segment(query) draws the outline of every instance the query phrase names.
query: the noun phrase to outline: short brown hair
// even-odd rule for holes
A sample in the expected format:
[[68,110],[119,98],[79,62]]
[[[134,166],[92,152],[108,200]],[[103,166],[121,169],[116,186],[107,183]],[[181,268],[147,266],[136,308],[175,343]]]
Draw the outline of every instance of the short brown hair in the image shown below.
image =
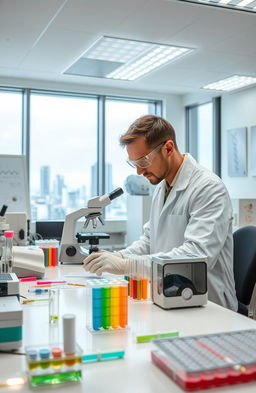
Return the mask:
[[155,146],[159,144],[168,140],[172,140],[176,149],[178,150],[177,146],[176,139],[175,131],[171,124],[166,120],[164,118],[152,115],[144,115],[133,122],[125,134],[121,135],[120,139],[120,143],[123,147],[130,144],[136,140],[140,137],[144,136],[146,144],[150,147]]

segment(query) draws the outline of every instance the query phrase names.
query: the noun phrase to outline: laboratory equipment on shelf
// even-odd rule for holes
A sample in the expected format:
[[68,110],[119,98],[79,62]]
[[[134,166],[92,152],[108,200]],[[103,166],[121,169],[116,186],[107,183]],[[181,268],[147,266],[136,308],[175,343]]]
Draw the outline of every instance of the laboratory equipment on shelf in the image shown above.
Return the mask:
[[153,363],[175,382],[185,390],[192,391],[217,387],[225,385],[248,382],[256,380],[256,354],[255,350],[256,334],[256,329],[210,334],[168,339],[158,339],[153,341],[156,348],[151,353]]
[[162,308],[167,309],[185,307],[201,306],[207,304],[207,258],[190,256],[186,255],[176,256],[172,258],[168,256],[152,257],[152,298],[153,302]]
[[[87,207],[83,208],[71,213],[66,216],[63,231],[60,248],[60,255],[59,259],[61,263],[65,262],[82,263],[85,257],[89,255],[90,252],[98,250],[97,246],[99,243],[99,239],[104,238],[109,238],[109,235],[104,233],[76,233],[76,223],[80,218],[85,217],[85,221],[84,228],[86,229],[91,222],[94,230],[97,226],[97,220],[99,220],[103,226],[104,222],[102,216],[104,208],[112,202],[112,200],[123,194],[123,190],[120,187],[110,193],[99,197],[96,197],[88,201]],[[89,239],[90,250],[87,249],[80,244],[85,242]]]

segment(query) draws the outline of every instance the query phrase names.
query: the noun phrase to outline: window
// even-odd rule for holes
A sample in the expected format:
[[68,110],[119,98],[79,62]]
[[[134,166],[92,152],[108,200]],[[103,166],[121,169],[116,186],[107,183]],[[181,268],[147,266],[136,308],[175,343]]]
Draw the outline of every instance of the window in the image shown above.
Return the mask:
[[95,174],[94,169],[97,162],[97,99],[71,96],[31,93],[30,152],[30,187],[32,220],[39,220],[45,219],[52,220],[63,220],[66,214],[84,206],[93,193],[92,186]]
[[[7,88],[3,87],[0,91],[0,110],[1,132],[0,154],[27,154],[29,174],[31,210],[31,217],[32,221],[47,220],[61,221],[65,219],[66,214],[86,206],[88,200],[94,196],[110,192],[117,187],[123,187],[127,175],[136,173],[126,163],[126,150],[121,148],[119,144],[119,138],[136,118],[145,114],[154,114],[161,115],[162,101],[111,97],[100,95],[58,92],[30,89]],[[112,202],[105,211],[107,219],[126,219],[126,201],[123,195]]]
[[0,154],[22,154],[22,92],[0,90],[0,113],[1,133]]
[[[105,148],[105,185],[106,193],[118,187],[124,188],[125,179],[131,174],[136,174],[136,170],[134,170],[126,163],[127,155],[126,150],[121,147],[119,143],[119,137],[125,133],[134,120],[143,115],[156,113],[156,106],[148,102],[142,101],[134,101],[111,99],[107,99],[105,108],[106,114],[106,125]],[[106,219],[122,219],[126,218],[126,196],[123,195],[112,202],[106,209]]]
[[219,118],[219,111],[220,103],[218,97],[211,102],[186,108],[186,113],[187,125],[186,129],[187,141],[187,149],[200,164],[218,174],[220,166],[219,157],[220,147],[219,143],[220,125],[219,127],[220,122],[215,120]]

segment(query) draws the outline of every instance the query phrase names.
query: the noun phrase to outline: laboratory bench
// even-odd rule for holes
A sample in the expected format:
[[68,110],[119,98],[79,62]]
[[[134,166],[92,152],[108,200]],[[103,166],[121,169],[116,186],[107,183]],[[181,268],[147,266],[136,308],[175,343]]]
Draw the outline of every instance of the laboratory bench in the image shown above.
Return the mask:
[[[181,337],[192,335],[252,329],[256,329],[256,321],[212,303],[208,302],[206,306],[186,309],[175,309],[166,311],[148,301],[128,300],[128,328],[121,331],[91,333],[86,327],[85,298],[85,287],[70,286],[70,288],[60,291],[60,316],[66,313],[72,313],[76,315],[76,340],[85,353],[110,350],[125,349],[125,355],[123,359],[87,364],[82,365],[82,381],[72,385],[62,385],[55,388],[62,392],[71,392],[109,393],[132,393],[130,392],[151,393],[179,393],[184,391],[170,379],[158,368],[151,361],[152,342],[146,343],[136,343],[135,339],[136,333],[150,330],[154,332],[161,331],[178,330]],[[48,310],[48,303],[43,301],[23,305],[23,345],[20,351],[24,351],[24,346],[45,344],[62,340],[61,328],[49,327]],[[26,367],[25,356],[21,355],[0,353],[1,374],[1,381],[7,377],[13,377],[17,374],[24,374]],[[46,278],[50,280],[67,280],[71,282],[83,282],[83,277],[87,274],[81,266],[63,265],[59,267],[47,268]],[[254,382],[232,385],[209,389],[208,392],[233,392],[254,393],[256,389],[256,381]],[[34,282],[23,282],[20,286],[21,295],[31,297],[27,290]],[[27,392],[32,391],[27,384],[14,391]],[[14,388],[1,388],[0,391],[12,392]],[[51,389],[50,387],[43,390]]]

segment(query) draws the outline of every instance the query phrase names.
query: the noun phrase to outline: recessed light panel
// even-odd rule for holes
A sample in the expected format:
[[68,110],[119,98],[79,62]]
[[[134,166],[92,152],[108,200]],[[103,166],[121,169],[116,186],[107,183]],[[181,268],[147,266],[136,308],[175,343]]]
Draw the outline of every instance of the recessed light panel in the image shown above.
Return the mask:
[[[102,70],[101,74],[93,76],[103,77],[113,79],[130,80],[134,80],[192,51],[193,49],[189,48],[146,42],[103,36],[92,45],[70,68],[64,72],[67,74],[75,74],[73,71],[77,68],[76,64],[79,62],[79,75],[92,76],[85,66],[88,62],[81,62],[81,59],[90,59],[90,61],[97,61],[97,64],[102,63]],[[112,62],[113,66],[107,69],[113,68],[111,72],[107,71],[106,64],[111,65]],[[84,66],[84,71],[80,68]]]
[[254,0],[178,0],[181,1],[185,1],[185,2],[201,4],[207,5],[224,7],[226,8],[230,8],[242,11],[256,12],[256,1]]
[[220,91],[230,91],[238,89],[247,86],[251,85],[256,83],[256,77],[243,76],[239,75],[235,75],[228,78],[203,86],[203,89],[217,90]]

